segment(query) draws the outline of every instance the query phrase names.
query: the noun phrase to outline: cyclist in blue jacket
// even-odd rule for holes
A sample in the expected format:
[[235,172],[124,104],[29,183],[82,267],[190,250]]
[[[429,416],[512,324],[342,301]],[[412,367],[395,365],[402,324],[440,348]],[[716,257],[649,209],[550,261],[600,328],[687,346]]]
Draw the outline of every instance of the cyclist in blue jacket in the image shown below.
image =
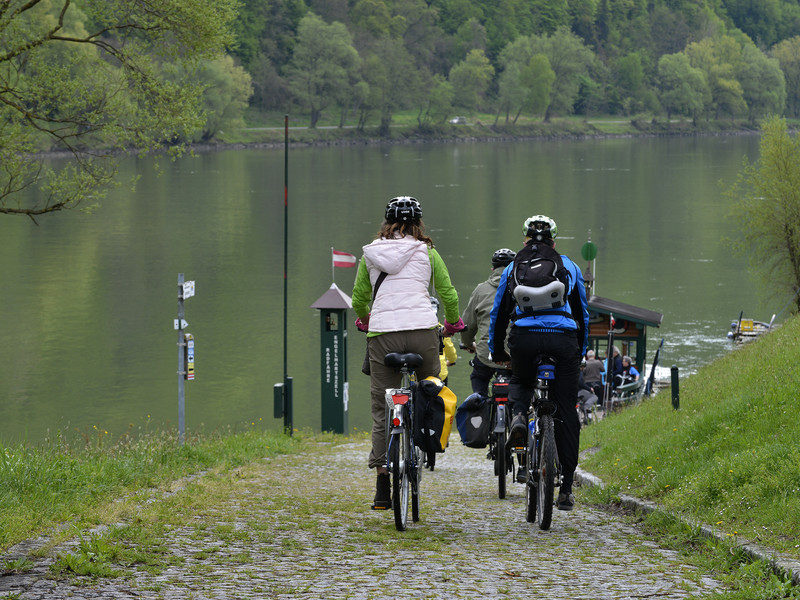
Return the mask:
[[[490,316],[489,344],[492,360],[496,362],[510,361],[512,372],[509,388],[509,398],[514,416],[512,420],[508,443],[510,447],[527,444],[527,413],[536,383],[536,362],[541,355],[548,355],[556,359],[556,376],[551,388],[550,398],[556,402],[555,425],[555,437],[563,478],[558,498],[558,509],[571,510],[574,504],[572,489],[574,473],[578,463],[580,424],[575,406],[578,388],[581,360],[588,347],[588,312],[584,281],[580,269],[565,255],[560,256],[567,273],[566,303],[557,309],[526,311],[518,305],[509,288],[509,282],[513,280],[516,261],[508,265],[501,276]],[[557,224],[547,216],[537,215],[526,219],[523,226],[525,245],[544,244],[554,248],[557,235]],[[505,352],[504,344],[509,324],[508,345],[510,356]]]

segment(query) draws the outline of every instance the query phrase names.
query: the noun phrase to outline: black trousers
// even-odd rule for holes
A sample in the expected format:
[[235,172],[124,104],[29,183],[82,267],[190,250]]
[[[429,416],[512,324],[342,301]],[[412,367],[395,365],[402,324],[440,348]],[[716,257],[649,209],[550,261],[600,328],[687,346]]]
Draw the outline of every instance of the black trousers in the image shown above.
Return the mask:
[[471,359],[470,363],[473,369],[470,375],[470,379],[473,392],[485,396],[489,396],[489,383],[496,372],[504,374],[511,375],[511,371],[504,369],[496,369],[481,362],[476,356]]
[[556,362],[556,373],[555,380],[550,387],[550,399],[556,403],[555,424],[555,440],[563,474],[563,490],[571,491],[574,473],[578,463],[580,427],[576,406],[581,357],[576,335],[572,332],[564,333],[543,333],[512,327],[508,340],[508,345],[511,355],[512,375],[509,387],[509,397],[513,413],[527,413],[536,383],[538,359],[543,355],[551,356]]

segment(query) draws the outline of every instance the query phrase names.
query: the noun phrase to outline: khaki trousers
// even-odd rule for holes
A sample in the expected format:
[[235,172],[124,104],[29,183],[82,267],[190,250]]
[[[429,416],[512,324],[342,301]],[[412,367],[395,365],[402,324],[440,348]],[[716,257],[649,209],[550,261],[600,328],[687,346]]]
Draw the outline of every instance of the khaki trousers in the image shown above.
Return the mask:
[[385,366],[383,361],[386,354],[393,352],[405,353],[412,352],[420,354],[423,358],[423,364],[417,371],[417,379],[422,380],[429,376],[439,376],[440,369],[438,332],[434,329],[426,329],[385,333],[368,339],[371,376],[370,391],[371,395],[372,429],[372,447],[369,459],[369,468],[386,466],[386,454],[387,442],[386,421],[387,405],[385,399],[385,389],[399,387],[401,383],[401,374],[398,370]]

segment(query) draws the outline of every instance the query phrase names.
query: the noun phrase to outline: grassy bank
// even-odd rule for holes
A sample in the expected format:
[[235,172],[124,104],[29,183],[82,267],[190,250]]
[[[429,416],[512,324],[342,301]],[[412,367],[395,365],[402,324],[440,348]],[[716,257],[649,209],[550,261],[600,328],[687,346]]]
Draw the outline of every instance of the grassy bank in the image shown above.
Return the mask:
[[[370,122],[362,129],[357,129],[354,122],[340,127],[338,121],[326,115],[312,130],[307,115],[289,115],[289,139],[292,144],[331,145],[509,140],[518,139],[568,139],[610,136],[643,136],[702,135],[752,133],[757,129],[743,120],[701,121],[695,124],[688,120],[643,115],[632,117],[573,117],[555,118],[545,124],[541,119],[522,116],[514,123],[487,113],[466,114],[466,124],[442,124],[419,126],[415,110],[394,115],[389,134],[380,136],[377,122]],[[252,112],[247,115],[245,129],[220,132],[209,147],[262,145],[279,145],[284,143],[285,114]]]
[[655,501],[668,510],[714,526],[731,537],[742,536],[775,549],[791,557],[800,559],[800,420],[798,416],[797,391],[800,387],[800,371],[795,367],[800,349],[800,318],[792,318],[774,332],[726,355],[681,383],[679,410],[672,409],[670,393],[662,393],[636,407],[612,416],[582,432],[582,467],[600,477],[606,484],[605,495],[627,494]]
[[[103,435],[91,442],[77,445],[59,439],[34,447],[21,446],[0,448],[0,553],[17,542],[70,523],[80,528],[99,523],[115,522],[115,512],[126,509],[120,498],[167,488],[178,479],[204,471],[225,471],[270,455],[295,451],[300,442],[281,433],[267,432],[255,428],[234,434],[226,432],[190,438],[181,447],[175,432],[150,433],[136,439],[124,439],[114,444],[102,443]],[[64,535],[74,535],[74,529]]]

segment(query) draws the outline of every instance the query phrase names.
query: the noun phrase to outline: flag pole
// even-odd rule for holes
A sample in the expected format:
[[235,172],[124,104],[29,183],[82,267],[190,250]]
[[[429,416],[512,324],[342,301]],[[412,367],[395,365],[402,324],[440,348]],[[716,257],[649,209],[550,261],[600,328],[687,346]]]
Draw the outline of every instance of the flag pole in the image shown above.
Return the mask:
[[331,247],[332,268],[332,283],[335,283],[335,264],[334,249],[335,248]]
[[284,398],[284,428],[291,437],[293,430],[292,383],[288,374],[288,257],[288,237],[289,233],[288,222],[288,157],[289,141],[288,114],[285,114],[285,131],[284,192],[284,306],[283,333],[284,339],[283,356],[284,386],[283,390]]

